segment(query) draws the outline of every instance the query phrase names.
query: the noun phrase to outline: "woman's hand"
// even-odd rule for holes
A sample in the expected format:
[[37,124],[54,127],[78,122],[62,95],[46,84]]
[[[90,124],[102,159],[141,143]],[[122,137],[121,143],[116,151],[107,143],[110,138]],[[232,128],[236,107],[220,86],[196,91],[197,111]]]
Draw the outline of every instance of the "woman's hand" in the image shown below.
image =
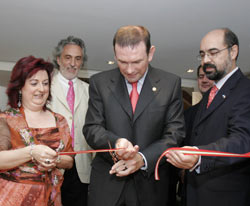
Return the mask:
[[33,158],[38,164],[39,169],[42,171],[46,171],[51,169],[55,167],[56,167],[58,155],[54,150],[49,147],[45,145],[34,145],[31,149],[32,152],[31,153]]

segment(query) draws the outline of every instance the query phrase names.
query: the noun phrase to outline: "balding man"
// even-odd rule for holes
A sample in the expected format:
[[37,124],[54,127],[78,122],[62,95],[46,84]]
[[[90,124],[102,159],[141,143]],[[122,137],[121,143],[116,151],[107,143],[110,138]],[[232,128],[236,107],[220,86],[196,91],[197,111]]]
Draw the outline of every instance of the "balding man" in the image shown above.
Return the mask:
[[[237,36],[230,30],[225,28],[214,30],[208,33],[201,41],[199,59],[206,75],[210,79],[215,81],[215,86],[207,93],[203,97],[196,115],[189,143],[201,149],[214,150],[233,153],[245,153],[250,152],[250,80],[246,78],[236,64],[239,51],[239,44]],[[187,179],[187,206],[219,206],[223,205],[232,206],[245,206],[249,205],[250,199],[250,162],[249,158],[224,157],[208,157],[204,156],[200,158],[196,155],[184,155],[180,152],[170,152],[167,156],[169,162],[177,167],[187,169],[195,169],[188,172]],[[197,168],[197,163],[200,164]]]

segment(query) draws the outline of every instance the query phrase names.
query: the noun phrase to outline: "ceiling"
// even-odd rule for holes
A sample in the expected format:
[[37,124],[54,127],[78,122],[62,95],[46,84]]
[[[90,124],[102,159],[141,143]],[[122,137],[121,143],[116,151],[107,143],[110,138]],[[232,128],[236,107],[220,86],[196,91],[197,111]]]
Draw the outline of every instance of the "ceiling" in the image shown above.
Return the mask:
[[105,63],[113,58],[112,38],[117,29],[121,26],[130,24],[137,25],[143,25],[148,28],[151,34],[151,38],[152,44],[156,46],[156,52],[152,64],[156,67],[172,72],[186,79],[195,79],[195,73],[186,73],[187,69],[197,67],[199,63],[196,59],[199,49],[199,43],[202,37],[209,31],[215,28],[225,27],[229,27],[238,35],[240,43],[240,52],[238,64],[245,73],[250,72],[250,0],[211,0],[207,1],[195,0],[127,0],[123,1],[119,0],[27,0],[0,0],[0,62],[14,62],[24,56],[31,55],[48,59],[52,58],[52,51],[60,39],[64,38],[69,35],[73,35],[81,38],[85,41],[87,48],[88,61],[85,69],[98,71],[107,70],[115,66]]

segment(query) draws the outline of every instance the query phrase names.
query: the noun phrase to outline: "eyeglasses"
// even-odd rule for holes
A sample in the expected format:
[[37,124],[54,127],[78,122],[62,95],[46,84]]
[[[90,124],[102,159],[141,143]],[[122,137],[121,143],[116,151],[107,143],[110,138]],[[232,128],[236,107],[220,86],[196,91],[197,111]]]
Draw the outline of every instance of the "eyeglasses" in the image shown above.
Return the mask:
[[231,46],[229,47],[227,47],[220,50],[216,49],[211,49],[206,52],[201,51],[199,55],[197,57],[198,61],[200,61],[204,59],[206,55],[211,59],[216,58],[219,53],[227,49],[231,48]]
[[[109,152],[111,156],[114,163],[114,164],[118,162],[118,158],[115,153],[114,151],[111,151]],[[109,148],[112,149],[110,141],[108,141]]]

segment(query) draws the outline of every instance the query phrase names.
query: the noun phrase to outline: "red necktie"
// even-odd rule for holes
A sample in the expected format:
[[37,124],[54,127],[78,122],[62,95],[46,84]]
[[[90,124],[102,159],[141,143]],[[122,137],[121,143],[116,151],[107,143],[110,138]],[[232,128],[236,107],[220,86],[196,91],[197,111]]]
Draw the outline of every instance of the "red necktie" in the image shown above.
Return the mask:
[[207,109],[213,100],[218,90],[219,89],[215,86],[217,85],[214,85],[211,90],[209,94],[209,96],[207,106]]
[[68,92],[67,94],[67,98],[66,98],[70,109],[72,113],[72,125],[71,132],[72,142],[72,146],[74,146],[74,107],[75,95],[74,91],[73,82],[71,80],[68,82],[69,86]]
[[130,94],[130,99],[133,111],[133,113],[134,113],[136,106],[139,96],[137,89],[137,82],[133,82],[135,83],[132,83],[132,90]]

